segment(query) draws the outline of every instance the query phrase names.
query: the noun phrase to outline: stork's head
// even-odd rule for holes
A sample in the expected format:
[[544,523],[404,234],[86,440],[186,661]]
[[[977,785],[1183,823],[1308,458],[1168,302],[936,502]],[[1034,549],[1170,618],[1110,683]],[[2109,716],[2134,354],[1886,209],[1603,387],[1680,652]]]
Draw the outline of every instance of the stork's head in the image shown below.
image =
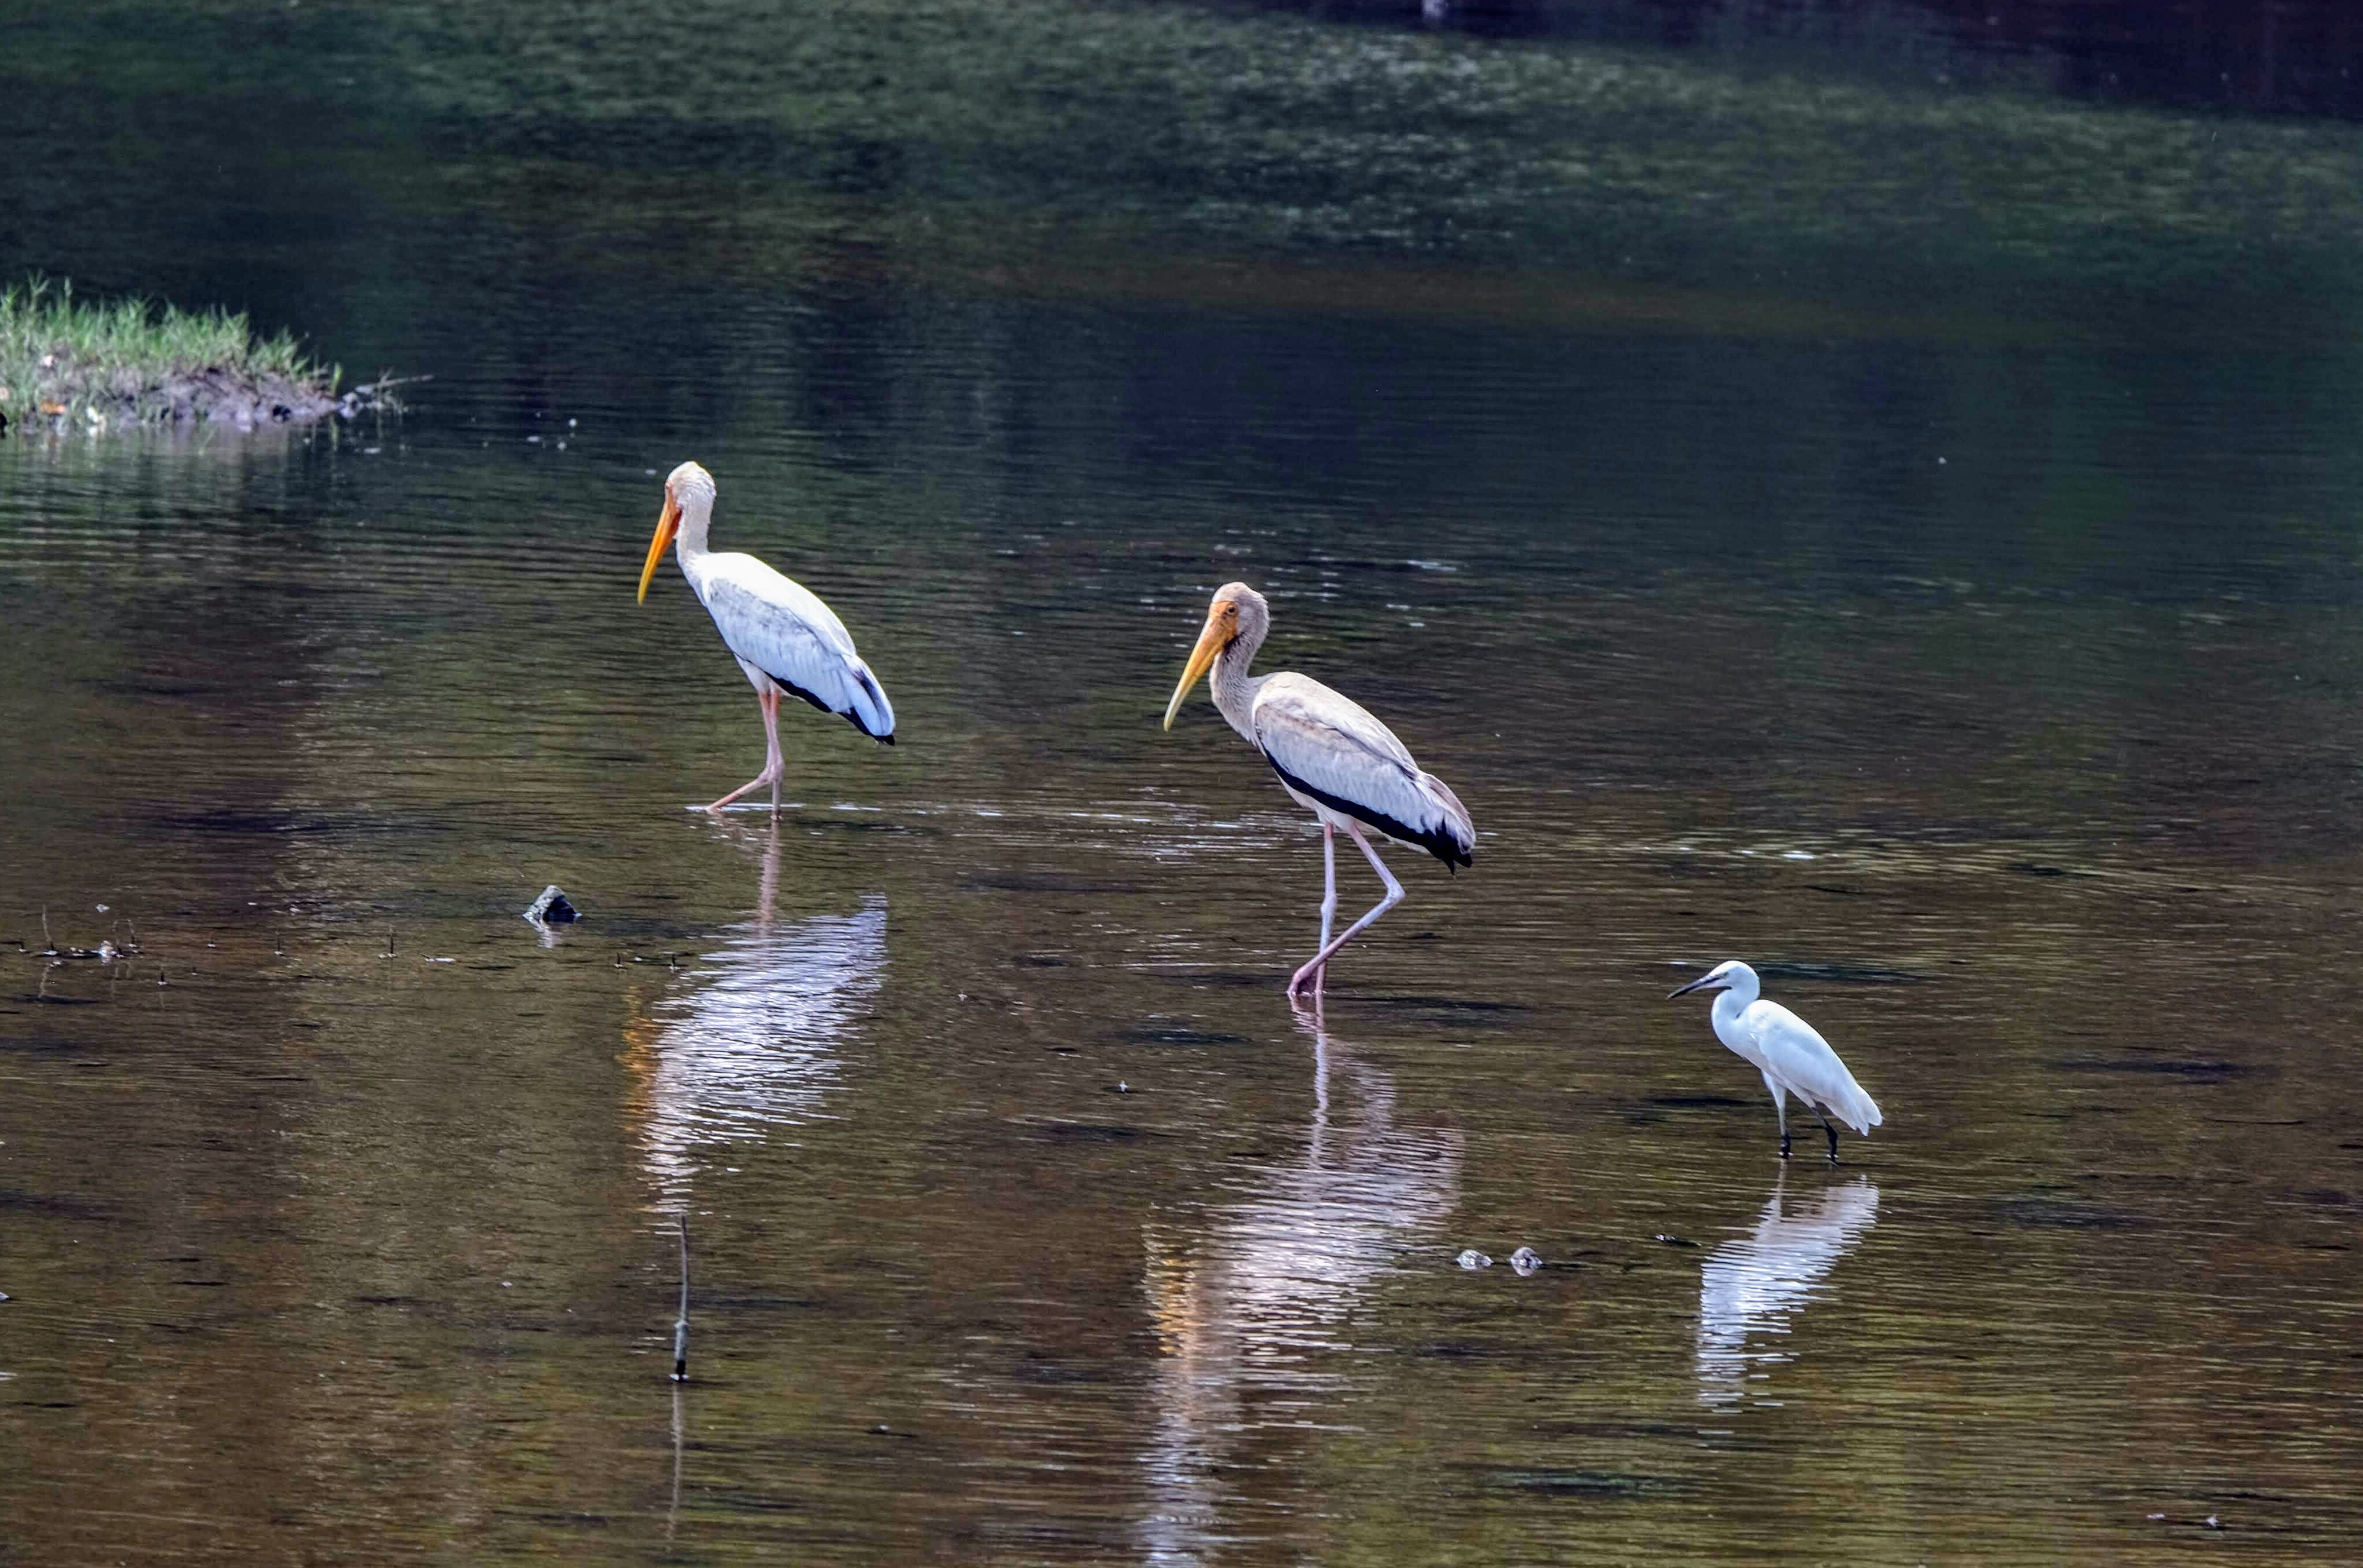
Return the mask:
[[1169,730],[1183,700],[1204,673],[1226,650],[1244,638],[1251,646],[1259,643],[1269,624],[1268,603],[1261,595],[1243,583],[1234,582],[1220,587],[1213,596],[1206,620],[1167,708],[1163,727]]
[[1758,987],[1758,976],[1749,965],[1738,961],[1727,961],[1719,964],[1703,975],[1670,994],[1668,1000],[1701,990],[1743,989],[1752,991]]
[[638,600],[644,603],[649,585],[665,550],[682,527],[684,510],[695,518],[698,530],[693,533],[693,550],[701,537],[716,491],[713,476],[694,461],[679,465],[666,479],[664,500],[657,528],[639,582]]

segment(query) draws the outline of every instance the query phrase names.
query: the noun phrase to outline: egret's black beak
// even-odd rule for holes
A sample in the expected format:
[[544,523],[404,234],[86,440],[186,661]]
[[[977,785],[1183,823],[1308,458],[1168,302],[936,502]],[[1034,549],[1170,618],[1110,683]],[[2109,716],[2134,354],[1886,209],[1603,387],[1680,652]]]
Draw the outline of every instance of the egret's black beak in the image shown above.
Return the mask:
[[1703,976],[1669,994],[1667,1000],[1675,999],[1696,990],[1707,984],[1711,976]]

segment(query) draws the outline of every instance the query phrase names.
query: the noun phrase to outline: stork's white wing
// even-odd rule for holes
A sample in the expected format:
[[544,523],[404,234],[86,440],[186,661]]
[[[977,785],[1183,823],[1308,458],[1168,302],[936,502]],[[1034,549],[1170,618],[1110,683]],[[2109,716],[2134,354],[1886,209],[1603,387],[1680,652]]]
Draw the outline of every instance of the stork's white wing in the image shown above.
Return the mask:
[[859,655],[844,626],[819,597],[750,555],[718,552],[703,558],[695,587],[730,650],[740,659],[805,701],[851,720],[866,733],[883,741],[891,740],[895,723],[892,706],[879,683]]
[[1802,1018],[1779,1004],[1758,999],[1746,1009],[1740,1021],[1757,1043],[1766,1070],[1784,1087],[1829,1109],[1862,1135],[1882,1121],[1879,1108],[1825,1040]]
[[1443,782],[1421,771],[1408,751],[1385,725],[1351,700],[1307,677],[1286,672],[1264,679],[1251,708],[1255,740],[1284,782],[1299,791],[1401,841],[1425,847],[1450,863],[1470,863],[1475,836],[1469,815]]

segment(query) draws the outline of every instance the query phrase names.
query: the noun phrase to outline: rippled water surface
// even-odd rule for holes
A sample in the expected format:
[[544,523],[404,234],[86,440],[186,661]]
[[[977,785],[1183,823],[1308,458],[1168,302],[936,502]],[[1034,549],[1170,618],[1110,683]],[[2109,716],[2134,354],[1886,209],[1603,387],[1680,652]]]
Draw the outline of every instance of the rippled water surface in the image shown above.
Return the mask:
[[[11,1561],[2316,1562],[2363,1554],[2363,1095],[2355,1068],[2363,395],[2363,139],[2352,127],[1941,83],[1931,73],[1182,6],[471,7],[113,6],[8,24],[0,265],[250,307],[352,366],[433,374],[405,418],[291,437],[0,439],[0,1556]],[[1482,834],[1469,873],[1392,851],[1410,898],[1337,962],[1318,1024],[1281,997],[1318,925],[1319,838],[1203,698],[1157,725],[1212,587],[1237,577],[1272,598],[1266,668],[1299,668],[1363,700],[1466,800]],[[718,475],[717,546],[756,550],[835,605],[896,702],[893,750],[792,706],[784,811],[697,812],[761,762],[752,696],[672,566],[632,602],[663,471],[693,456]],[[1672,986],[1735,955],[1830,1038],[1887,1113],[1874,1137],[1782,1164],[1762,1086]],[[691,1381],[669,1385],[682,1214],[693,1244]],[[555,881],[588,916],[545,936],[516,913]],[[1378,891],[1343,855],[1349,909]]]

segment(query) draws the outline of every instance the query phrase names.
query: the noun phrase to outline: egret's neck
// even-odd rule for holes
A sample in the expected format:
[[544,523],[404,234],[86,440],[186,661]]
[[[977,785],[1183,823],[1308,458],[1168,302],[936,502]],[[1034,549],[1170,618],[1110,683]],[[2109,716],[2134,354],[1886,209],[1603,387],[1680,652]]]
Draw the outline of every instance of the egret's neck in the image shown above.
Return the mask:
[[1251,741],[1255,739],[1251,719],[1254,695],[1261,680],[1248,677],[1248,670],[1265,636],[1264,628],[1248,624],[1218,655],[1212,669],[1210,689],[1217,709],[1235,730]]
[[1730,984],[1718,995],[1713,1007],[1713,1017],[1719,1021],[1733,1021],[1760,996],[1759,981],[1752,974],[1735,976]]

